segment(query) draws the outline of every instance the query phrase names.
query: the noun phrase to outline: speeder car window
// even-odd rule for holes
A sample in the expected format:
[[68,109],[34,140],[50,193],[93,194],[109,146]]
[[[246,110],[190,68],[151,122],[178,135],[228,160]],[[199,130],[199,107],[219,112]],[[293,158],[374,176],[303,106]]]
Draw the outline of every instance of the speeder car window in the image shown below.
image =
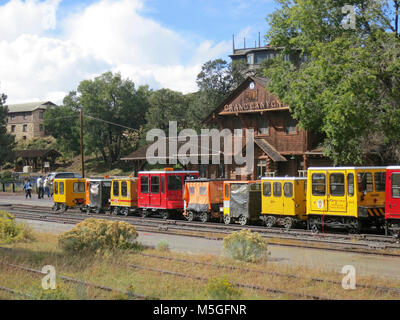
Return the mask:
[[181,176],[171,175],[167,177],[168,189],[168,190],[173,191],[183,190],[182,189],[182,180]]

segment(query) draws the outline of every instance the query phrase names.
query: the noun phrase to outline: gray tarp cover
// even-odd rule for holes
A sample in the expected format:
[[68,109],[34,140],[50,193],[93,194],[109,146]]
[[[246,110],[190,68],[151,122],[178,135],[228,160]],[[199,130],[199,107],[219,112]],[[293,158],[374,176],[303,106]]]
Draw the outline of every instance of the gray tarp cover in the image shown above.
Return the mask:
[[258,219],[261,209],[261,196],[260,185],[252,183],[254,184],[231,184],[230,216],[237,218],[243,215],[251,220]]
[[230,211],[230,213],[231,217],[238,217],[243,214],[244,215],[248,217],[249,215],[249,185],[247,184],[232,184],[231,187]]

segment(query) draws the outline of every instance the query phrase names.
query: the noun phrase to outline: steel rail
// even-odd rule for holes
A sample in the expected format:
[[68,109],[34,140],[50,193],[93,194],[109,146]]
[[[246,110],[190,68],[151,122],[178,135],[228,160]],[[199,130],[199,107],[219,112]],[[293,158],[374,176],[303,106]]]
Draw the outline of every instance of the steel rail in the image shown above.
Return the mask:
[[[63,280],[68,282],[80,284],[86,286],[91,287],[110,292],[116,292],[121,293],[128,296],[129,297],[133,297],[138,299],[142,299],[145,300],[150,298],[144,295],[135,293],[128,291],[124,291],[120,289],[110,287],[102,285],[84,281],[84,280],[77,279],[65,276],[59,275],[57,275],[57,277]],[[33,269],[28,267],[16,265],[11,263],[3,262],[5,261],[0,261],[0,264],[6,265],[10,267],[28,272],[36,274],[39,274],[43,275],[42,271]],[[0,246],[0,249],[10,249],[8,248],[1,248]],[[157,300],[159,299],[152,298],[152,299]]]
[[[177,261],[181,262],[208,266],[222,269],[239,270],[237,271],[251,272],[269,275],[284,277],[295,279],[313,281],[313,282],[328,283],[342,285],[343,282],[329,279],[324,279],[312,277],[311,278],[301,277],[297,275],[291,274],[287,274],[273,271],[269,271],[238,267],[234,266],[229,266],[223,265],[185,259],[173,257],[169,257],[143,253],[139,252],[136,254],[141,256],[159,259],[173,261]],[[376,286],[361,284],[357,283],[357,287],[359,287],[367,289],[371,289],[388,292],[392,292],[400,295],[400,288],[393,288],[382,286]]]

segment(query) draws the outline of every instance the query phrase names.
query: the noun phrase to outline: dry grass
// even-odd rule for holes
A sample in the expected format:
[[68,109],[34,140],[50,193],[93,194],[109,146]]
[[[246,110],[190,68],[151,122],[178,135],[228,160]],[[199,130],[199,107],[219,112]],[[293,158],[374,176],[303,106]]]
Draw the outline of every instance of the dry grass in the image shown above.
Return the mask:
[[[65,255],[57,246],[58,237],[50,234],[35,234],[37,242],[15,244],[6,246],[14,250],[0,250],[0,261],[31,267],[40,270],[46,265],[51,265],[55,267],[58,274],[84,280],[89,282],[103,285],[160,299],[208,299],[205,289],[208,282],[187,278],[183,278],[154,271],[131,268],[127,264],[133,264],[208,278],[225,276],[232,282],[268,287],[286,291],[320,296],[335,299],[399,299],[400,295],[369,289],[358,288],[350,291],[343,290],[340,284],[333,284],[329,282],[318,283],[310,280],[310,277],[333,280],[341,282],[343,275],[322,270],[291,266],[283,264],[270,262],[260,263],[245,263],[211,255],[190,255],[168,251],[148,249],[143,252],[155,255],[250,269],[255,271],[234,270],[196,264],[174,260],[167,260],[154,257],[147,257],[135,252],[126,252],[118,251],[97,256],[73,256]],[[44,293],[40,286],[42,275],[37,275],[14,269],[0,263],[0,285],[22,292],[30,294],[36,298],[65,299],[125,299],[129,297],[119,293],[107,292],[97,289],[69,283],[58,280],[59,290],[50,294]],[[257,290],[242,288],[242,294],[241,299],[291,299],[298,298],[287,294],[274,294]],[[378,277],[365,277],[357,276],[357,283],[400,288],[400,282]],[[298,279],[257,272],[257,271],[276,272],[303,277]],[[21,299],[8,293],[0,291],[0,299]]]

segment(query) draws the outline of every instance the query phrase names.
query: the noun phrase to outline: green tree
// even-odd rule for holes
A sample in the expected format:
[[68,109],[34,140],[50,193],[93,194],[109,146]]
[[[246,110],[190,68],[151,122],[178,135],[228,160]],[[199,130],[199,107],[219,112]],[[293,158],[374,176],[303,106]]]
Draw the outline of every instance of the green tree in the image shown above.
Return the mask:
[[167,133],[168,135],[169,121],[178,121],[178,128],[181,129],[188,127],[186,116],[186,114],[188,107],[188,101],[182,93],[170,90],[171,89],[161,89],[152,93],[149,98],[149,104],[150,106],[146,114],[146,118],[145,135],[149,129],[160,129]]
[[15,137],[7,133],[7,124],[8,120],[7,118],[8,112],[8,108],[4,105],[7,98],[6,94],[0,94],[0,165],[3,165],[5,162],[14,160],[14,155],[13,150],[15,142]]
[[112,163],[119,160],[124,143],[126,139],[124,134],[126,130],[138,132],[145,121],[145,115],[148,108],[148,104],[147,99],[149,95],[148,87],[140,87],[136,89],[134,83],[128,79],[124,80],[119,73],[115,74],[108,72],[92,80],[85,80],[81,82],[78,88],[79,96],[77,100],[85,115],[85,148],[89,153],[94,152],[99,152],[106,163]]
[[80,153],[80,130],[79,111],[83,109],[84,119],[84,134],[85,154],[100,154],[105,163],[112,164],[120,158],[122,152],[128,152],[134,149],[137,142],[139,133],[145,122],[145,115],[148,108],[148,100],[150,93],[148,86],[142,86],[136,89],[134,83],[128,79],[123,79],[119,73],[106,72],[93,80],[85,80],[80,83],[77,89],[64,98],[63,106],[47,111],[45,115],[45,129],[56,138],[63,150],[75,153]]
[[48,108],[44,115],[44,125],[46,132],[55,138],[57,142],[57,148],[59,152],[75,155],[80,154],[80,131],[78,107],[74,108],[71,104],[71,99],[76,97],[76,92],[72,92],[64,98],[62,106],[57,106],[53,108]]
[[[270,80],[266,87],[278,96],[282,101],[290,106],[294,116],[303,128],[321,133],[325,136],[324,145],[324,153],[333,159],[336,164],[356,163],[361,164],[365,162],[368,154],[375,153],[383,163],[393,162],[399,160],[397,147],[400,141],[400,46],[396,21],[397,17],[395,9],[396,1],[382,0],[378,1],[360,0],[305,0],[301,1],[277,0],[281,7],[269,16],[270,28],[267,38],[273,46],[286,47],[279,58],[267,61],[264,66],[265,74]],[[341,9],[347,4],[355,7],[355,29],[344,28],[346,18]],[[300,65],[295,61],[288,62],[283,59],[283,54],[300,54],[303,61]]]

